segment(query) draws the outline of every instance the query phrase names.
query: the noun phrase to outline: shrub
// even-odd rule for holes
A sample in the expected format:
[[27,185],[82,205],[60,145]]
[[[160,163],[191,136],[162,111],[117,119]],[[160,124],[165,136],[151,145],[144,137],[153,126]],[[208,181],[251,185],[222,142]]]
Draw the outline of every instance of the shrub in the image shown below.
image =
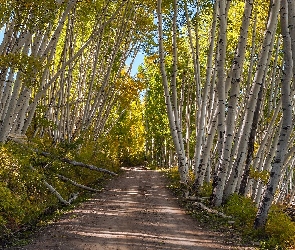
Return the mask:
[[[57,174],[63,175],[81,184],[91,186],[97,189],[102,185],[102,181],[110,176],[81,167],[73,167],[61,162],[58,158],[66,157],[94,165],[104,167],[109,169],[114,167],[111,161],[106,161],[97,154],[93,155],[93,147],[88,147],[84,145],[80,146],[79,143],[74,144],[58,144],[53,146],[51,142],[44,139],[35,139],[34,141],[25,146],[10,142],[0,146],[0,245],[6,245],[10,233],[25,228],[29,225],[33,226],[37,224],[39,220],[44,220],[44,216],[50,215],[61,206],[58,200],[44,185],[43,180],[45,180],[55,188],[60,193],[63,198],[68,199],[71,193],[81,192],[77,201],[83,199],[84,191],[57,178]],[[49,152],[52,157],[47,157],[41,156],[35,152],[35,148],[44,151]],[[82,148],[87,150],[78,150]],[[30,151],[29,147],[33,148]]]
[[235,221],[235,225],[240,232],[246,237],[250,237],[254,240],[261,240],[261,249],[267,249],[271,250],[276,249],[287,249],[287,247],[295,244],[295,223],[291,221],[290,217],[283,212],[279,207],[274,205],[272,206],[268,217],[267,224],[264,231],[258,230],[254,230],[253,225],[254,220],[256,216],[257,210],[255,205],[250,198],[245,197],[235,194],[230,197],[227,203],[224,207],[226,214],[231,215]]
[[178,170],[178,167],[176,166],[173,167],[168,169],[165,169],[168,177],[170,179],[171,183],[170,187],[173,188],[179,188],[180,186],[180,178]]
[[199,191],[199,195],[202,197],[210,197],[210,196],[212,193],[212,183],[204,183],[202,187],[201,187]]
[[233,194],[228,201],[225,206],[225,213],[232,216],[236,222],[237,225],[244,228],[248,230],[252,230],[253,224],[257,210],[257,209],[251,199],[247,197],[241,196],[237,194]]
[[285,249],[290,246],[295,245],[295,223],[291,220],[289,216],[282,211],[278,206],[272,206],[271,210],[270,211],[265,229],[265,233],[267,234],[268,238],[267,242],[265,244],[268,248],[269,249]]
[[9,223],[9,227],[13,228],[17,227],[18,223],[23,219],[23,214],[24,214],[22,210],[21,201],[15,197],[7,187],[1,185],[4,183],[0,183],[0,226],[2,223],[2,226]]

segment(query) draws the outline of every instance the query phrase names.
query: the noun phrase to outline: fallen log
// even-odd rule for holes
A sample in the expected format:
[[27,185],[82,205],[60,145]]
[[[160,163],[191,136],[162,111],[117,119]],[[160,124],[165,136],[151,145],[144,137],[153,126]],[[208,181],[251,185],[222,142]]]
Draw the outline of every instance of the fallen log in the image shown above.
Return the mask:
[[19,143],[23,144],[27,142],[28,139],[26,135],[20,134],[10,133],[7,138],[9,140]]
[[91,188],[87,186],[80,184],[64,176],[57,174],[57,177],[64,181],[68,181],[69,182],[73,185],[80,188],[90,191],[95,192],[100,192],[100,190]]
[[69,201],[67,202],[71,203],[78,198],[78,196],[79,192],[77,193],[72,193],[69,198]]
[[58,198],[60,202],[61,202],[65,205],[69,205],[72,204],[68,201],[67,201],[64,199],[63,198],[53,186],[52,186],[44,180],[43,181],[44,185]]
[[79,166],[87,168],[91,170],[96,170],[94,171],[103,172],[114,176],[118,176],[117,175],[116,173],[103,168],[99,168],[95,166],[83,163],[84,162],[79,162],[65,158],[61,158],[63,159],[58,159],[64,162],[75,166]]
[[192,205],[199,207],[209,213],[212,213],[217,215],[223,218],[233,218],[230,216],[224,214],[224,213],[217,211],[219,210],[212,209],[204,205],[203,203],[199,202],[194,202]]
[[85,164],[85,163],[72,160],[71,160],[67,158],[57,158],[53,157],[50,153],[37,150],[36,151],[37,153],[46,157],[50,157],[66,163],[76,166],[78,166],[90,169],[90,170],[94,170],[100,172],[106,173],[115,176],[119,175],[109,170],[103,168],[99,168],[93,165]]
[[210,199],[210,197],[201,197],[191,196],[187,196],[186,199],[190,201],[200,201],[200,202]]
[[[70,205],[70,202],[65,200],[64,198],[63,200],[63,198],[55,188],[46,181],[44,180],[42,180],[43,184],[57,197],[59,201],[65,205]],[[33,171],[37,171],[36,169],[31,166],[30,167]]]
[[[99,168],[93,165],[86,164],[82,162],[78,162],[67,158],[61,158],[52,156],[50,153],[38,150],[39,149],[32,149],[23,143],[23,141],[15,139],[16,140],[12,139],[17,137],[16,136],[12,134],[10,134],[12,140],[19,144],[27,149],[37,153],[43,156],[53,158],[51,159],[56,159],[75,166],[79,166],[83,167],[100,172],[106,173],[115,176],[119,175],[109,170],[103,168]],[[24,138],[22,139],[28,138],[24,135],[20,135],[18,136]]]

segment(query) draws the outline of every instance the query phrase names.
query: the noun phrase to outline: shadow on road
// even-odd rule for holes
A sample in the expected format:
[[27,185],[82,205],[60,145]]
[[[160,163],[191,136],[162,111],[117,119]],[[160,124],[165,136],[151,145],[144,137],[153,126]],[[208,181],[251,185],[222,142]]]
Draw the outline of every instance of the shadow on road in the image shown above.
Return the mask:
[[156,249],[171,250],[177,250],[192,249],[194,250],[227,249],[231,248],[223,242],[222,236],[199,227],[196,222],[179,207],[177,201],[166,187],[166,181],[162,174],[156,171],[139,168],[128,168],[123,176],[111,180],[104,192],[97,195],[74,210],[65,215],[63,219],[43,229],[34,238],[31,244],[20,249],[53,249],[51,250],[59,249],[66,250],[71,249],[84,250],[88,249],[107,250],[111,249],[126,250]]

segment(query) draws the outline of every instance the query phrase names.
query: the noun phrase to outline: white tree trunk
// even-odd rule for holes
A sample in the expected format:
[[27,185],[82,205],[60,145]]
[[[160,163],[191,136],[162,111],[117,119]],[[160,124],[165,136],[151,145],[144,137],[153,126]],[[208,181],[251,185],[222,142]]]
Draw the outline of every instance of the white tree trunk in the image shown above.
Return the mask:
[[283,38],[283,45],[284,63],[282,79],[281,95],[283,112],[283,117],[279,140],[277,147],[276,156],[274,161],[272,164],[272,169],[270,173],[270,178],[266,190],[260,203],[254,224],[254,228],[260,228],[266,225],[267,216],[280,180],[281,170],[287,150],[288,142],[291,133],[292,127],[292,109],[290,91],[290,85],[293,74],[293,63],[292,54],[291,39],[288,26],[288,9],[287,0],[281,0],[281,8],[280,12],[281,22],[281,30]]
[[198,120],[196,131],[195,160],[194,158],[195,164],[195,172],[196,180],[194,185],[197,190],[198,187],[203,185],[204,176],[208,165],[200,164],[200,159],[201,155],[202,143],[205,131],[206,117],[206,109],[207,105],[208,93],[210,86],[210,82],[212,78],[212,74],[214,50],[214,42],[216,33],[217,17],[217,1],[214,5],[214,10],[211,31],[210,42],[207,59],[206,77],[206,81],[202,93],[202,101],[200,106],[199,111],[196,117]]
[[245,0],[245,6],[244,13],[240,33],[240,37],[237,48],[236,55],[233,61],[232,71],[231,76],[231,86],[228,105],[228,111],[226,119],[225,141],[219,163],[219,169],[216,186],[215,190],[213,195],[216,196],[215,200],[213,201],[215,206],[220,206],[222,202],[224,186],[225,186],[228,169],[231,153],[236,118],[238,98],[239,97],[241,76],[244,63],[246,48],[248,33],[252,10],[253,4],[253,0]]
[[180,138],[178,129],[177,124],[179,124],[178,118],[173,110],[172,106],[171,97],[169,92],[167,76],[165,66],[164,47],[163,43],[162,12],[161,7],[162,1],[158,0],[157,9],[158,21],[159,43],[159,48],[160,66],[164,91],[167,110],[167,114],[168,116],[170,129],[174,144],[178,156],[179,164],[179,170],[181,181],[186,185],[188,182],[188,166],[185,152],[184,151],[183,142],[178,141]]
[[268,21],[267,28],[262,46],[252,88],[250,92],[250,96],[247,104],[245,118],[244,116],[242,127],[242,133],[239,138],[239,144],[238,153],[234,163],[232,172],[224,190],[224,199],[226,199],[235,191],[237,184],[238,180],[241,176],[243,169],[247,151],[247,146],[252,124],[254,113],[256,106],[258,94],[265,74],[268,66],[267,63],[269,56],[270,51],[273,45],[272,43],[275,32],[277,25],[279,9],[280,3],[275,1],[271,7],[269,20]]

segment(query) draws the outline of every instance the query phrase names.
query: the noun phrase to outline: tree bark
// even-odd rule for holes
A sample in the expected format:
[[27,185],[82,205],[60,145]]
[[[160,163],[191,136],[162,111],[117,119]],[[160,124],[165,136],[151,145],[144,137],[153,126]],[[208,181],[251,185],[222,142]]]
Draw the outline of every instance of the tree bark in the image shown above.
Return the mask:
[[224,199],[227,199],[235,190],[239,179],[243,170],[245,161],[249,137],[253,120],[254,112],[256,105],[259,91],[261,87],[264,76],[268,67],[267,61],[268,63],[269,54],[273,45],[272,43],[275,32],[277,25],[279,9],[279,2],[274,2],[271,7],[270,14],[266,30],[262,47],[260,54],[252,88],[250,92],[250,96],[248,101],[246,105],[246,112],[245,116],[243,120],[242,128],[238,143],[239,144],[237,156],[234,162],[233,168],[229,179],[225,187],[224,192]]
[[243,67],[244,63],[249,26],[252,12],[253,4],[252,0],[245,1],[245,6],[239,40],[235,57],[233,61],[232,69],[230,73],[231,75],[231,86],[228,107],[228,112],[226,118],[225,136],[219,163],[218,170],[218,174],[216,186],[213,192],[213,204],[216,206],[220,206],[222,202],[223,196],[223,192],[226,181],[226,177],[228,172],[229,163],[231,154],[234,130],[237,110],[237,106],[240,89],[240,84]]
[[179,136],[179,132],[177,125],[179,123],[178,118],[173,110],[172,105],[171,98],[168,87],[168,83],[165,65],[164,48],[163,41],[162,14],[162,10],[161,6],[162,4],[162,0],[158,0],[157,5],[158,24],[159,40],[159,46],[160,68],[162,76],[162,82],[164,90],[166,105],[169,122],[170,130],[176,150],[178,156],[179,164],[179,171],[181,182],[186,186],[188,182],[188,166],[185,151],[184,153],[183,141],[180,141],[181,136]]
[[270,178],[265,192],[259,206],[257,214],[255,219],[254,226],[256,229],[265,227],[269,210],[273,200],[280,178],[281,174],[281,170],[287,150],[288,141],[291,133],[292,127],[292,109],[290,91],[290,85],[293,74],[293,65],[292,50],[290,33],[288,26],[288,9],[287,0],[281,0],[281,8],[280,12],[281,22],[281,30],[283,38],[283,45],[284,63],[282,79],[281,94],[283,114],[283,118],[282,123],[279,140],[277,147],[276,156],[274,161],[272,164],[272,169],[270,173]]

